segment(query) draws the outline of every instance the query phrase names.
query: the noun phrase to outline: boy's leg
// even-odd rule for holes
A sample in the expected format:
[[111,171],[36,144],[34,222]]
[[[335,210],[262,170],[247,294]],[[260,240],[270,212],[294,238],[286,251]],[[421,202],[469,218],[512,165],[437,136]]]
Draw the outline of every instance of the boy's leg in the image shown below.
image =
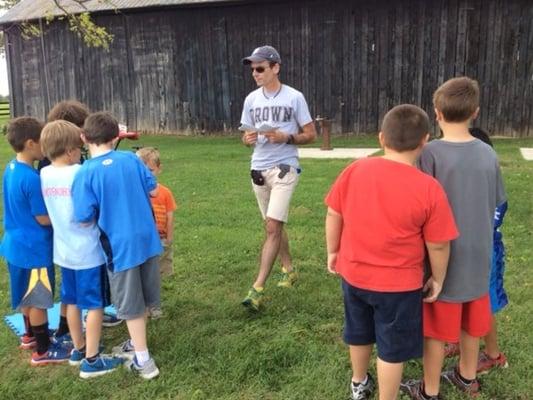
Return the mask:
[[109,289],[106,266],[100,266],[96,267],[75,271],[76,283],[76,302],[79,309],[87,309],[86,328],[86,342],[85,357],[91,360],[99,354],[100,350],[100,342],[104,309],[109,303]]
[[163,242],[163,252],[160,258],[159,267],[160,265],[160,272],[162,277],[166,277],[172,275],[174,271],[173,270],[173,248],[171,243],[169,244]]
[[[131,342],[135,350],[136,355],[140,352],[148,352],[146,333],[146,320],[144,314],[143,316],[133,319],[126,320],[128,330],[131,340]],[[137,361],[142,362],[141,359]]]
[[67,304],[66,307],[66,315],[68,323],[70,335],[71,335],[74,346],[77,350],[81,350],[85,345],[85,341],[83,335],[83,331],[81,317],[81,313],[78,307],[74,304]]
[[476,378],[477,367],[478,363],[480,338],[488,334],[491,330],[492,316],[490,305],[490,299],[488,294],[481,297],[463,304],[461,343],[460,342],[461,349],[459,361],[459,372],[464,379],[472,380]]
[[69,333],[68,317],[67,314],[68,304],[66,304],[62,302],[60,306],[60,319],[58,328],[54,334],[54,336],[58,338],[68,333]]
[[379,400],[396,400],[399,391],[403,370],[403,363],[391,363],[381,360],[378,356],[377,361],[377,370],[379,393]]
[[[61,272],[62,278],[60,290],[61,302],[61,308],[65,307],[65,316],[68,322],[68,326],[69,330],[66,332],[62,332],[61,325],[55,335],[57,337],[63,336],[70,331],[71,338],[75,349],[82,350],[85,345],[80,310],[76,305],[76,298],[77,292],[76,281],[76,275],[77,271],[66,268],[61,268]],[[93,284],[90,280],[88,284]]]
[[100,353],[99,349],[101,334],[103,315],[103,309],[91,309],[93,310],[88,310],[86,324],[86,358],[90,358],[94,357]]
[[27,307],[28,312],[30,324],[36,339],[37,345],[36,350],[38,354],[43,354],[47,352],[50,345],[50,340],[48,328],[47,310],[31,307]]
[[109,273],[113,301],[117,309],[117,317],[126,320],[127,325],[131,340],[113,348],[113,353],[117,355],[135,359],[128,364],[130,368],[137,371],[144,379],[150,379],[158,375],[159,371],[148,351],[146,335],[146,308],[160,305],[160,274],[157,267],[158,255],[147,260],[139,266],[128,270],[116,273]]
[[378,361],[378,381],[380,396],[380,400],[395,400],[399,392],[404,362],[413,359],[422,357],[423,353],[422,301],[422,288],[413,291],[384,293],[374,292],[369,299],[374,309],[375,332]]
[[491,329],[488,334],[484,337],[485,347],[485,353],[490,357],[494,359],[498,358],[501,353],[499,346],[498,347],[497,323],[496,319],[494,315],[492,315],[491,325]]
[[368,370],[369,363],[373,347],[373,344],[369,344],[367,345],[349,345],[349,350],[350,358],[352,369],[352,382],[362,382],[366,379]]
[[424,387],[426,395],[435,396],[439,394],[440,386],[440,380],[445,352],[444,348],[445,346],[445,342],[437,339],[426,337],[424,340],[423,365],[424,377]]
[[476,378],[477,366],[479,354],[479,350],[480,338],[469,335],[466,331],[462,331],[461,334],[460,349],[459,368],[459,372],[463,378],[470,380],[474,380]]

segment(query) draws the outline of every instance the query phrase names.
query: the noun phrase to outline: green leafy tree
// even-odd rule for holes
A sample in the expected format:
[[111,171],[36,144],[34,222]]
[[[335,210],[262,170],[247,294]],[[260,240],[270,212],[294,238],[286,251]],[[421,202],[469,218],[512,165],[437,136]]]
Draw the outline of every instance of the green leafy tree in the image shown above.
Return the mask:
[[[53,4],[52,8],[45,14],[44,19],[45,23],[49,24],[55,20],[66,20],[69,28],[75,34],[89,47],[98,47],[108,49],[113,39],[113,35],[108,32],[105,28],[96,24],[92,18],[88,9],[84,4],[89,0],[52,0]],[[39,23],[25,21],[20,24],[22,32],[22,36],[26,39],[42,35],[42,31]],[[21,1],[19,0],[5,0],[0,2],[0,9],[9,9]],[[71,12],[73,3],[79,7],[80,12]],[[112,0],[99,0],[100,3],[106,3],[112,6]],[[4,39],[2,34],[0,46],[4,49]]]

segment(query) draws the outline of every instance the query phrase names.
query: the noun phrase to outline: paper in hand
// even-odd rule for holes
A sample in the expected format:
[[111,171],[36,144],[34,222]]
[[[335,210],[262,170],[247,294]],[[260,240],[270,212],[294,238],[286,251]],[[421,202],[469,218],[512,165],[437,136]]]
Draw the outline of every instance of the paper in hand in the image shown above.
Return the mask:
[[271,126],[267,124],[264,124],[257,128],[253,126],[245,124],[241,124],[238,129],[238,130],[243,131],[249,131],[261,133],[262,132],[268,132],[275,131],[277,128]]

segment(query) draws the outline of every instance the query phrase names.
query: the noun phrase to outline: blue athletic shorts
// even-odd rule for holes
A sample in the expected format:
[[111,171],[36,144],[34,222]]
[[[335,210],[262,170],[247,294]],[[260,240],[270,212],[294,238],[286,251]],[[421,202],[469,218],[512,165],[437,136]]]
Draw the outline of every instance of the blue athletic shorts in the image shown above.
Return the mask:
[[423,350],[422,305],[422,289],[406,292],[378,292],[361,289],[352,286],[343,280],[342,285],[344,295],[345,319],[344,340],[349,345],[366,345],[376,343],[378,357],[384,361],[392,363],[397,363],[421,357]]
[[109,305],[109,285],[107,277],[106,267],[103,265],[97,267],[80,270],[75,270],[62,267],[61,270],[62,275],[61,292],[61,301],[65,304],[72,304],[81,309],[98,309],[103,308]]
[[11,303],[14,310],[20,307],[33,307],[43,309],[51,308],[53,305],[53,299],[55,283],[55,272],[53,266],[29,269],[16,266],[7,263],[10,277],[11,299]]

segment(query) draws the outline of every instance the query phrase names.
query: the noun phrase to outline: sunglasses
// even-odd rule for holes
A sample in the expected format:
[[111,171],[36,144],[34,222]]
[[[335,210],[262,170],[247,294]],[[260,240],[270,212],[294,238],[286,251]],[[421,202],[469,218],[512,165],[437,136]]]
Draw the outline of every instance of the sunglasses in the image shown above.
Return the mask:
[[256,71],[258,73],[263,73],[265,71],[266,67],[262,66],[258,66],[260,67],[251,67],[251,71],[253,72]]

